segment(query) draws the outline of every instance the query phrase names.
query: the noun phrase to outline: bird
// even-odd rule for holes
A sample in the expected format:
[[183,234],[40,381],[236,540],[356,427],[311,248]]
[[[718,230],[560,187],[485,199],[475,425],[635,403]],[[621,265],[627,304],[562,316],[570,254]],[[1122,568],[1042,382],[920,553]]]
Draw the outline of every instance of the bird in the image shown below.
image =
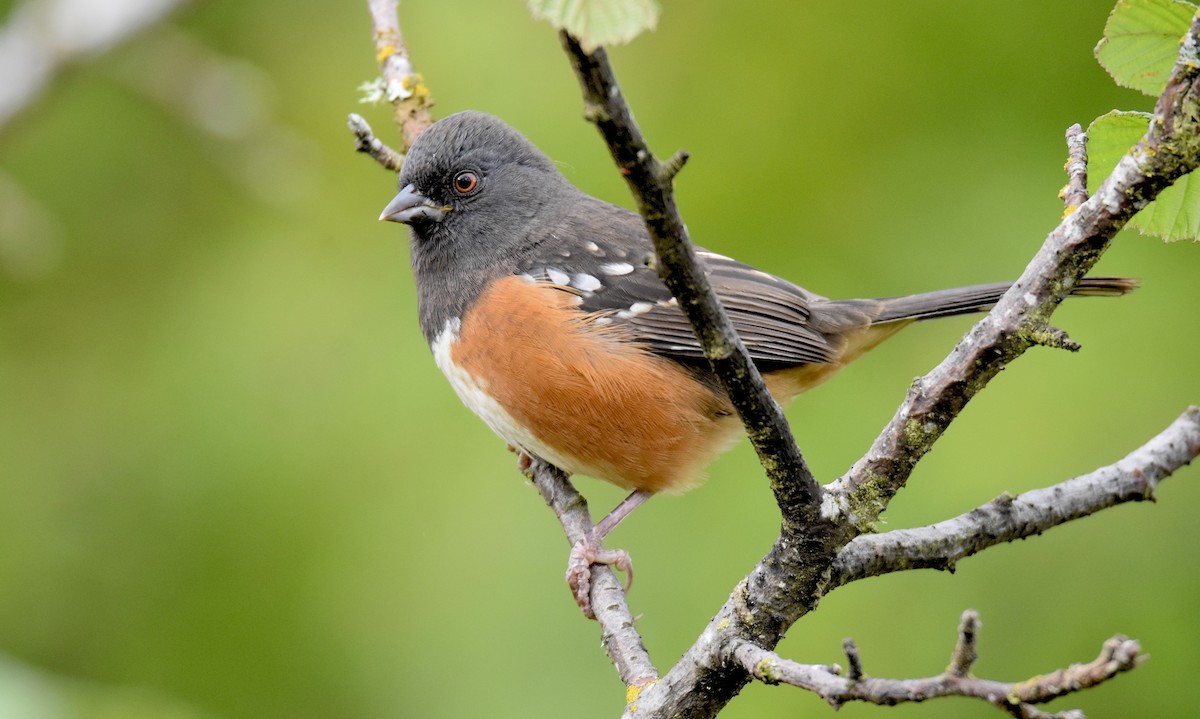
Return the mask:
[[[573,546],[566,576],[580,608],[591,618],[589,573],[592,563],[611,564],[633,576],[627,552],[601,548],[603,538],[650,496],[694,487],[707,464],[731,446],[742,433],[741,422],[707,362],[693,330],[654,267],[652,244],[640,215],[591,196],[574,186],[530,140],[499,118],[472,110],[443,117],[419,135],[406,155],[398,179],[399,190],[379,218],[408,225],[421,329],[437,364],[461,400],[526,461],[536,456],[566,472],[608,481],[632,493],[595,527],[592,537]],[[818,385],[913,321],[986,311],[1007,291],[1011,283],[991,283],[895,297],[833,300],[729,257],[697,247],[704,272],[775,399],[782,404]],[[1117,296],[1137,285],[1124,277],[1083,278],[1071,294]]]

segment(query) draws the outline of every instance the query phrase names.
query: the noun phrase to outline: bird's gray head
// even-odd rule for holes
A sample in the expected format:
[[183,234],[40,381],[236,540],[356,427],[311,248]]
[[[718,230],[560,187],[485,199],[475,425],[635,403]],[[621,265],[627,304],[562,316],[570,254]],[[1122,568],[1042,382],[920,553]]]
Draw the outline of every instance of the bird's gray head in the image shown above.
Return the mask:
[[541,220],[552,220],[554,215],[543,210],[574,191],[549,158],[536,148],[528,139],[496,117],[484,113],[469,111],[452,115],[433,124],[419,136],[406,156],[399,180],[400,191],[379,218],[411,225],[415,263],[451,264],[456,272],[467,272],[494,265],[498,258],[512,257],[536,233]]

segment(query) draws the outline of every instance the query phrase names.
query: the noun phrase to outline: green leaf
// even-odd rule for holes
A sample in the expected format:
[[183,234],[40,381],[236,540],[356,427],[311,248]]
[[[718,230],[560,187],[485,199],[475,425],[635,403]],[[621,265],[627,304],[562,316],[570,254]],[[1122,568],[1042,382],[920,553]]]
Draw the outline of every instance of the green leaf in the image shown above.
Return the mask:
[[[1193,172],[1181,178],[1160,193],[1155,201],[1147,205],[1129,223],[1143,234],[1153,235],[1168,241],[1187,239],[1194,241],[1200,240],[1200,177]],[[1145,113],[1112,111],[1094,121],[1088,129],[1089,192],[1093,192],[1112,170],[1123,155],[1146,134],[1152,115]]]
[[1188,28],[1198,6],[1181,0],[1120,0],[1111,13],[1104,29],[1104,36],[1094,50],[1096,58],[1119,85],[1140,91],[1154,97],[1160,95],[1178,56],[1180,40]]
[[642,32],[655,29],[660,9],[657,0],[529,0],[529,6],[536,20],[546,20],[557,29],[565,30],[577,39],[586,51],[590,52],[601,46],[627,43]]
[[1089,174],[1088,189],[1089,193],[1093,193],[1114,168],[1121,157],[1146,134],[1152,117],[1149,113],[1118,111],[1114,110],[1094,120],[1086,131],[1088,142],[1087,146]]
[[1144,234],[1149,234],[1170,242],[1186,239],[1194,242],[1200,239],[1200,177],[1194,171],[1184,176],[1162,192],[1155,201],[1138,213],[1130,222]]

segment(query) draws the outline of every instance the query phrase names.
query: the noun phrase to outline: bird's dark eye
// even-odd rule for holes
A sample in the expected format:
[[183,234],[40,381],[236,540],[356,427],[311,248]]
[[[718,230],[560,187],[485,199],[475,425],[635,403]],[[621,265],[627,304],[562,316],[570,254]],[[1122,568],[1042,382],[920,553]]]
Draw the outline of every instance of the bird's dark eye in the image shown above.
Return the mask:
[[468,195],[477,189],[479,185],[479,177],[475,172],[469,171],[462,171],[455,175],[453,182],[453,187],[456,192],[461,195]]

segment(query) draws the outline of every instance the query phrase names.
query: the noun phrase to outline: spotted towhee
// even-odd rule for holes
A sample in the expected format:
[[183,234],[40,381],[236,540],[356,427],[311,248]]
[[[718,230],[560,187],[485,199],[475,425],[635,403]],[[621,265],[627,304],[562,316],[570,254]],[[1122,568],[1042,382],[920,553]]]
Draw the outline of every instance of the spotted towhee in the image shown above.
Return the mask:
[[[634,492],[596,528],[596,546],[577,546],[572,553],[572,584],[587,612],[586,568],[597,559],[628,568],[627,554],[599,549],[599,540],[636,506],[654,493],[690,488],[704,467],[738,438],[741,424],[712,374],[690,326],[651,264],[652,247],[640,216],[589,196],[573,186],[529,140],[494,116],[465,111],[436,122],[418,138],[405,159],[397,193],[380,218],[410,224],[421,326],[437,363],[465,404],[518,452],[543,459],[568,472],[604,479]],[[783,403],[820,383],[912,321],[981,311],[996,302],[1010,283],[987,284],[891,298],[831,300],[723,255],[699,250],[708,278],[776,399]],[[1124,278],[1090,278],[1073,289],[1078,295],[1121,295],[1136,284]]]

